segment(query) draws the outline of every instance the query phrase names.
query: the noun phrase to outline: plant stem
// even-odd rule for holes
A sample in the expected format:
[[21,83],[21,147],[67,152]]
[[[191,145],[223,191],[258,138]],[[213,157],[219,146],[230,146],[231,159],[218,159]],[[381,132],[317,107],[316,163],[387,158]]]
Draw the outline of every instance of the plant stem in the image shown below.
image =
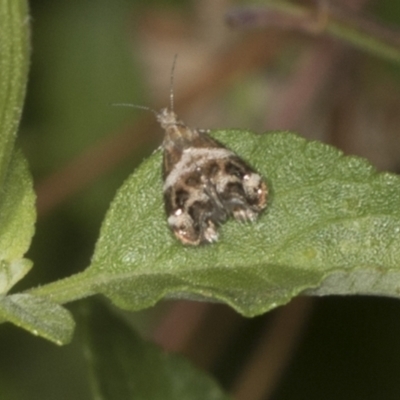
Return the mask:
[[315,7],[308,7],[296,5],[287,1],[269,2],[266,7],[252,8],[235,8],[227,14],[227,21],[231,26],[239,28],[267,28],[272,27],[290,30],[299,30],[315,34],[324,32],[334,37],[342,40],[364,51],[379,57],[393,62],[400,63],[400,30],[389,28],[375,21],[338,6],[330,4],[326,1],[320,0]]
[[[41,286],[27,290],[25,293],[46,298],[57,304],[62,304],[70,302],[94,295],[96,294],[96,290],[92,289],[94,281],[99,282],[99,277],[98,275],[94,278],[85,271],[84,272]],[[0,324],[6,322],[6,320],[0,316]]]
[[[60,304],[66,303],[90,296],[96,293],[95,290],[91,290],[92,278],[86,271],[66,278],[41,286],[25,291],[29,294],[45,297],[54,302]],[[98,275],[96,280],[98,283]]]

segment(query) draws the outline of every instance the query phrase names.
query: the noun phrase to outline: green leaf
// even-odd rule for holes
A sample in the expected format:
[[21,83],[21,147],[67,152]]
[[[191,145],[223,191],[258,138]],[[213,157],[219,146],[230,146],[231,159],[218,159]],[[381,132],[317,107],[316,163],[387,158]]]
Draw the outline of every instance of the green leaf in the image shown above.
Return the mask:
[[81,274],[39,289],[41,293],[52,296],[55,301],[65,301],[102,292],[121,308],[137,310],[153,305],[162,298],[180,297],[225,302],[246,316],[258,315],[286,302],[300,293],[333,294],[365,293],[398,296],[400,287],[399,270],[400,262],[400,180],[397,175],[378,172],[364,160],[356,157],[346,157],[335,148],[318,142],[310,142],[291,133],[273,133],[262,135],[241,131],[219,131],[212,135],[249,162],[266,178],[270,192],[267,209],[255,223],[243,224],[231,220],[222,226],[220,242],[207,246],[185,247],[173,237],[167,226],[162,200],[161,153],[157,153],[142,164],[120,189],[111,205],[103,224],[91,266]]
[[22,154],[14,149],[14,145],[25,93],[29,55],[28,50],[28,16],[26,2],[21,0],[0,0],[0,35],[1,39],[0,54],[0,294],[4,294],[31,269],[31,262],[22,258],[29,247],[34,231],[34,225],[36,217],[32,179],[29,173],[27,164]]
[[0,51],[0,189],[8,172],[9,165],[12,155],[17,129],[21,115],[26,86],[29,59],[28,42],[28,18],[27,5],[25,0],[0,0],[0,36],[1,40]]
[[32,181],[25,158],[14,147],[25,94],[29,58],[28,19],[27,5],[25,0],[0,0],[0,165],[0,321],[9,321],[58,344],[63,344],[70,340],[74,326],[72,318],[68,311],[49,300],[27,294],[3,295],[31,269],[32,263],[22,257],[28,249],[34,232],[34,224],[36,219],[35,200]]
[[57,304],[51,302],[44,298],[27,294],[13,294],[15,295],[3,296],[0,297],[0,317],[1,317],[29,331],[34,334],[47,339],[59,345],[68,343],[71,339],[74,328],[74,322],[70,313],[64,308]]
[[196,369],[187,361],[181,357],[174,355],[169,355],[154,345],[143,340],[123,321],[115,316],[104,306],[97,305],[96,307],[91,307],[86,315],[85,344],[85,354],[91,367],[94,396],[97,399],[108,400],[122,399],[149,400],[174,400],[178,399],[193,400],[227,400],[231,398],[224,394],[214,381],[204,373]]

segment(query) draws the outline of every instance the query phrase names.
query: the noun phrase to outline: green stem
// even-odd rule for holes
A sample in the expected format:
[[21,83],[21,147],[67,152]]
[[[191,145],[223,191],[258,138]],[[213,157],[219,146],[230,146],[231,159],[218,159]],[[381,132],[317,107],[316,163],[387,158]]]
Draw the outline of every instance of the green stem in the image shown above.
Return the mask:
[[94,280],[98,282],[99,278],[97,275],[95,279],[91,276],[84,271],[84,272],[41,286],[26,291],[26,293],[39,296],[45,297],[54,302],[59,304],[63,304],[84,298],[96,294],[95,290],[91,290]]
[[330,22],[325,29],[333,36],[341,39],[364,51],[368,52],[378,57],[400,63],[400,31],[394,31],[370,19],[360,16],[345,13],[340,9],[332,9],[329,13]]
[[400,63],[400,30],[391,29],[371,19],[348,10],[329,3],[323,0],[317,3],[317,7],[310,7],[300,6],[284,0],[282,1],[271,1],[261,8],[237,8],[228,14],[228,21],[233,26],[251,28],[256,26],[265,28],[270,27],[293,30],[299,30],[316,33],[326,33],[331,36],[342,40],[361,50],[390,61]]
[[[97,292],[93,288],[95,282],[99,283],[99,277],[98,275],[94,278],[85,271],[84,272],[41,286],[27,290],[25,293],[46,298],[58,304],[62,304],[70,302],[94,295]],[[0,316],[0,324],[7,321]]]

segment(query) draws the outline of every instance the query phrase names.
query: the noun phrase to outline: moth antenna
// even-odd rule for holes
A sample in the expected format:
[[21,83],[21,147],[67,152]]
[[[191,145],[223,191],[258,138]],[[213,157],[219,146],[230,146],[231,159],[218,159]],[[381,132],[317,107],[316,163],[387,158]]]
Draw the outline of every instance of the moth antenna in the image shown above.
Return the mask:
[[157,111],[151,108],[146,106],[142,106],[129,103],[114,103],[110,105],[112,106],[121,107],[129,107],[149,111],[153,113],[157,116],[158,115]]
[[170,109],[173,113],[174,109],[174,74],[177,58],[178,54],[175,54],[172,65],[171,69],[170,84]]

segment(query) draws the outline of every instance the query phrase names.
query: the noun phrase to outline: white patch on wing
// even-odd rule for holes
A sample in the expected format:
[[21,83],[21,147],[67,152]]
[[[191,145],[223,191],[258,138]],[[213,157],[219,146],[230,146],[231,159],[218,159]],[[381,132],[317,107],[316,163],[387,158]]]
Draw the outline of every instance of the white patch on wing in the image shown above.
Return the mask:
[[179,161],[173,168],[165,180],[163,189],[166,190],[171,186],[175,185],[182,175],[192,172],[196,170],[196,168],[201,168],[205,164],[214,159],[219,160],[230,157],[234,154],[230,150],[222,148],[199,148],[191,147],[183,151],[181,159]]

